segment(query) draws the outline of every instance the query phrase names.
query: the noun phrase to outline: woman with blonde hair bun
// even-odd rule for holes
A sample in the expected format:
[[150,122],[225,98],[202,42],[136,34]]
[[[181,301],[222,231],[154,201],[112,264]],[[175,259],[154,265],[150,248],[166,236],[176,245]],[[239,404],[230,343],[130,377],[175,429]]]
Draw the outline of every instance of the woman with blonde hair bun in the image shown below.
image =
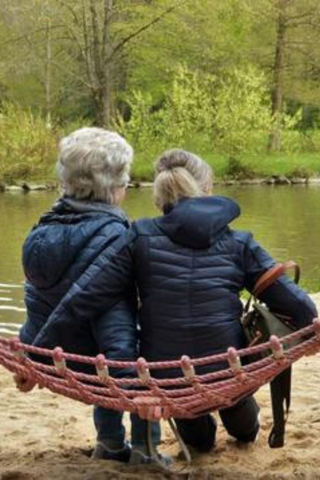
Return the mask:
[[[240,215],[240,209],[236,202],[226,197],[211,195],[212,185],[212,172],[210,166],[195,154],[181,150],[175,149],[162,153],[155,166],[154,200],[163,215],[152,219],[143,219],[135,222],[121,240],[113,245],[113,253],[102,252],[98,259],[79,280],[77,288],[71,288],[48,322],[47,329],[36,341],[39,346],[46,342],[46,335],[54,336],[58,344],[65,324],[84,324],[115,304],[120,297],[136,283],[142,305],[139,314],[141,330],[139,353],[149,361],[159,361],[179,359],[184,354],[192,358],[223,353],[230,346],[240,349],[247,345],[240,321],[243,309],[239,293],[244,288],[251,292],[258,278],[276,263],[253,238],[252,233],[230,229],[229,224]],[[310,324],[317,313],[314,305],[307,295],[284,275],[278,281],[263,292],[259,298],[273,310],[290,317],[297,328]],[[242,442],[254,442],[259,429],[258,406],[252,395],[243,399],[236,405],[219,412],[223,424],[229,434]],[[217,426],[215,419],[209,413],[194,419],[180,419],[176,421],[179,432],[185,442],[200,451],[208,451],[214,446]],[[166,414],[160,408],[144,407],[139,412],[142,417],[149,419],[157,419]],[[210,372],[227,365],[215,365],[197,368],[198,373]],[[163,372],[156,370],[157,375],[162,376]]]

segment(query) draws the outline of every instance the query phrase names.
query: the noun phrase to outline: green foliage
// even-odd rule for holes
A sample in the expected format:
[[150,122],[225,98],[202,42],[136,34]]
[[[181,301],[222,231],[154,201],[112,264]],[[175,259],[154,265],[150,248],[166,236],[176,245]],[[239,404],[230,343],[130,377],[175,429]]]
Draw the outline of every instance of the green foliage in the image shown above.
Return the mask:
[[162,131],[163,125],[161,116],[161,112],[153,111],[153,103],[151,94],[143,94],[138,91],[134,91],[126,100],[128,106],[131,112],[131,116],[129,121],[125,122],[119,114],[114,128],[125,137],[133,147],[135,152],[135,158],[132,175],[132,180],[149,180],[153,178],[153,161],[155,157],[164,147],[164,136]]
[[152,97],[149,93],[144,95],[139,91],[134,91],[125,99],[131,112],[131,116],[129,121],[125,122],[121,115],[118,115],[115,127],[133,146],[135,150],[142,150],[150,147],[150,142],[153,142],[158,136],[162,137],[161,126],[161,116],[159,116],[157,112],[152,112],[153,102]]
[[[320,151],[320,89],[320,51],[318,47],[320,36],[320,9],[318,0],[285,2],[286,31],[284,68],[281,77],[285,113],[271,118],[271,93],[274,87],[277,21],[279,17],[278,2],[267,0],[195,0],[181,4],[175,0],[140,1],[124,0],[113,2],[111,23],[104,22],[105,0],[76,0],[72,2],[7,0],[0,5],[0,101],[10,100],[19,104],[35,122],[42,122],[38,114],[29,111],[47,114],[67,132],[88,124],[96,124],[101,103],[97,100],[100,79],[110,78],[110,94],[114,128],[121,130],[136,149],[135,173],[145,178],[151,175],[153,159],[161,150],[175,146],[191,149],[216,159],[220,154],[219,175],[229,171],[242,170],[247,158],[256,159],[257,165],[250,165],[250,170],[260,169],[259,159],[264,155],[273,129],[281,132],[281,151],[277,157],[269,157],[267,162],[274,162],[274,169],[278,169],[277,158],[288,152],[296,156]],[[33,175],[47,169],[47,159],[42,164],[30,161],[28,170]],[[9,167],[1,166],[1,171],[19,169],[20,161],[8,159]],[[24,120],[26,132],[17,134],[18,138],[28,136],[30,125]],[[96,9],[97,39],[94,34],[94,18],[91,13]],[[104,51],[105,32],[110,36],[110,43]],[[286,165],[286,172],[297,167],[292,159],[292,165]],[[6,151],[6,141],[1,134],[2,151]],[[117,107],[121,108],[125,121],[117,113]],[[106,52],[112,56],[105,64]]]
[[265,78],[263,74],[253,67],[250,66],[245,68],[234,68],[227,72],[220,82],[215,98],[215,113],[214,126],[216,135],[215,138],[216,145],[221,151],[226,152],[231,156],[238,156],[255,149],[263,132],[268,132],[271,125],[270,102]]
[[50,177],[54,165],[56,154],[56,133],[46,127],[45,121],[38,115],[33,114],[30,110],[24,110],[15,104],[5,103],[2,108],[0,116],[0,179],[7,183],[12,183],[18,180],[31,179],[41,179]]
[[281,151],[288,152],[297,152],[302,150],[301,136],[297,129],[297,127],[301,121],[302,117],[302,109],[300,108],[294,113],[290,114],[285,111],[277,114],[272,117],[271,126],[271,130],[280,130],[281,136]]
[[189,70],[186,66],[180,65],[174,77],[171,90],[167,98],[164,110],[164,122],[167,126],[165,134],[169,141],[180,143],[189,138],[201,133],[209,139],[211,135],[214,114],[213,101],[213,90],[215,77],[211,75]]
[[244,163],[253,169],[255,169],[257,177],[268,177],[272,175],[283,175],[291,177],[293,172],[296,171],[309,172],[312,176],[320,174],[320,159],[319,154],[313,153],[314,154],[306,153],[282,153],[277,153],[269,154],[265,153],[244,155],[243,159]]
[[[223,76],[204,75],[180,65],[173,79],[172,84],[162,102],[156,105],[151,94],[144,94],[140,91],[135,91],[125,99],[132,115],[127,122],[119,115],[116,127],[132,144],[137,154],[134,169],[135,176],[152,177],[152,161],[163,149],[175,146],[197,150],[200,154],[212,150],[229,159],[221,175],[226,175],[233,178],[251,178],[256,175],[257,167],[242,160],[249,155],[264,154],[270,133],[275,121],[271,115],[270,98],[264,74],[251,66],[226,70]],[[280,118],[283,136],[283,152],[301,152],[301,133],[295,129],[301,118],[301,108],[292,115],[284,114]]]
[[229,157],[228,160],[226,171],[226,176],[236,180],[247,179],[251,179],[257,176],[256,171],[252,166],[250,166],[243,161],[233,157]]
[[73,132],[74,131],[79,129],[81,128],[94,126],[92,120],[85,118],[78,117],[80,118],[75,118],[71,121],[64,125],[62,129],[61,130],[61,134],[62,136],[66,136]]
[[293,167],[287,174],[286,176],[291,179],[297,178],[308,179],[310,178],[311,174],[310,169],[309,169],[305,167]]
[[299,139],[300,151],[305,152],[315,152],[320,149],[320,143],[319,139],[320,135],[320,131],[315,129],[313,130],[304,130],[299,132]]
[[213,97],[211,91],[214,77],[207,75],[202,75],[198,72],[193,72],[180,65],[177,70],[170,89],[163,101],[161,107],[156,108],[151,94],[144,94],[139,91],[135,91],[126,99],[131,111],[130,121],[126,122],[119,116],[116,124],[119,130],[128,138],[136,149],[140,151],[154,144],[159,148],[168,144],[177,145],[182,144],[188,138],[201,134],[204,141],[209,139],[212,130],[213,112]]

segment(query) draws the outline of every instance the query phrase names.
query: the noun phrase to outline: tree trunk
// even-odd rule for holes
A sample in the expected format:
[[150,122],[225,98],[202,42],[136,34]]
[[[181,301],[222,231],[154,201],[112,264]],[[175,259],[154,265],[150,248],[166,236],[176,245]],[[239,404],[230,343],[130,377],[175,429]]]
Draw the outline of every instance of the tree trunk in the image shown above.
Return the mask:
[[113,0],[104,0],[103,22],[99,22],[99,16],[95,0],[91,0],[90,5],[93,39],[93,55],[95,82],[97,86],[97,90],[95,96],[95,100],[98,124],[102,127],[109,128],[112,122],[113,110],[113,78],[112,74],[113,70],[112,65],[112,40],[111,33],[112,17],[114,5]]
[[273,129],[270,135],[268,147],[269,151],[279,151],[281,147],[281,116],[283,109],[283,78],[284,74],[285,52],[286,25],[285,8],[287,4],[287,0],[279,0],[278,5],[279,10],[277,24],[277,32],[276,45],[275,58],[273,70],[273,83],[271,112],[274,122]]
[[[112,28],[116,16],[118,3],[114,0],[103,0],[103,15],[98,8],[99,3],[95,0],[90,0],[89,5],[89,10],[91,17],[91,33],[90,40],[88,34],[89,30],[86,20],[86,10],[83,2],[82,12],[84,31],[84,41],[87,53],[85,54],[91,93],[95,104],[97,121],[99,125],[106,128],[110,128],[116,110],[115,105],[115,92],[117,80],[116,77],[119,71],[120,54],[124,51],[124,47],[172,12],[177,8],[182,6],[187,0],[177,0],[176,4],[164,10],[149,21],[127,35],[117,40],[112,35]],[[145,0],[151,5],[153,0]]]
[[105,77],[105,82],[103,92],[103,100],[102,104],[103,112],[102,110],[103,122],[103,126],[106,128],[110,128],[112,121],[114,111],[113,106],[113,94],[112,75],[111,70],[110,72],[106,72]]
[[47,20],[46,39],[46,52],[45,75],[45,107],[46,125],[49,130],[52,126],[51,111],[52,107],[51,103],[51,75],[52,53],[52,49],[51,24],[51,20],[49,19]]
[[108,78],[108,75],[106,75],[100,85],[97,93],[96,94],[95,101],[98,125],[103,128],[110,128],[112,121],[114,111],[113,109],[112,86],[111,79]]
[[102,102],[103,110],[102,112],[103,124],[105,128],[110,128],[114,112],[113,103],[113,66],[111,58],[112,48],[113,50],[111,31],[112,21],[112,17],[114,6],[113,0],[105,0],[104,5],[104,14],[103,37],[103,46],[102,50],[103,64],[104,71],[103,72],[103,91]]

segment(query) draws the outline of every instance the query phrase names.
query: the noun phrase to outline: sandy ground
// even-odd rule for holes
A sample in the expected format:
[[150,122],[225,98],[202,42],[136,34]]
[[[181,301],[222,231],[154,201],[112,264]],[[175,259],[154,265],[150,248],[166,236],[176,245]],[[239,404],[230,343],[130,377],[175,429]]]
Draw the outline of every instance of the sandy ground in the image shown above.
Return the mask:
[[[80,403],[55,395],[48,391],[36,389],[28,395],[17,392],[10,374],[0,366],[0,480],[7,480],[142,480],[172,478],[189,478],[195,480],[249,480],[253,479],[266,480],[281,480],[285,479],[310,480],[320,479],[320,353],[316,356],[304,358],[294,366],[292,406],[287,428],[286,445],[283,449],[270,449],[266,443],[271,424],[271,413],[268,387],[264,387],[257,393],[257,398],[262,408],[262,427],[260,437],[255,444],[247,446],[239,445],[227,436],[222,427],[219,426],[217,448],[209,454],[194,456],[193,469],[191,474],[177,475],[169,475],[160,471],[157,467],[132,467],[113,462],[99,461],[88,458],[84,453],[94,446],[94,431],[91,419],[91,408]],[[175,456],[180,452],[168,428],[164,423],[162,452]],[[320,294],[315,297],[320,310]]]

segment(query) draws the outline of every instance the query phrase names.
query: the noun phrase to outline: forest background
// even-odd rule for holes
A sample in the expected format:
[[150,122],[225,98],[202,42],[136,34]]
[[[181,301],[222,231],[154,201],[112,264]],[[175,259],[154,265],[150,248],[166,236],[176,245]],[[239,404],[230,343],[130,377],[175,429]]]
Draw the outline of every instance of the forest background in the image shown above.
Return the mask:
[[274,174],[292,177],[307,177],[320,174],[320,4],[317,0],[16,0],[0,0],[0,181],[10,183],[26,180],[53,180],[57,141],[67,133],[84,125],[96,125],[120,131],[134,147],[136,154],[133,175],[134,179],[147,180],[152,178],[153,161],[163,149],[173,147],[187,148],[199,154],[212,164],[217,177],[250,178]]

